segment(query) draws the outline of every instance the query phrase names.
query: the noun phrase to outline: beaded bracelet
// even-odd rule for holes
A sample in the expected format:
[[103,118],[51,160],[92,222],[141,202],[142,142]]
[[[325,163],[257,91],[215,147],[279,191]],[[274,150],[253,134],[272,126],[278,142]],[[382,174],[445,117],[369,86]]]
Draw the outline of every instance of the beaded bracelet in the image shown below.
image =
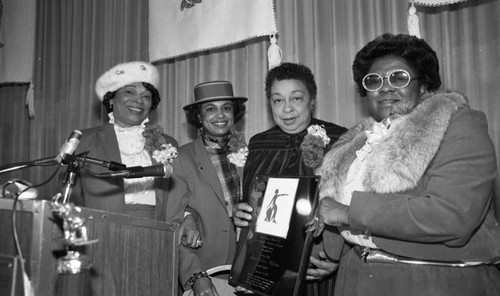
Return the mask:
[[184,286],[187,287],[192,287],[195,281],[201,278],[205,278],[211,279],[206,271],[199,271],[201,272],[194,273],[189,279]]

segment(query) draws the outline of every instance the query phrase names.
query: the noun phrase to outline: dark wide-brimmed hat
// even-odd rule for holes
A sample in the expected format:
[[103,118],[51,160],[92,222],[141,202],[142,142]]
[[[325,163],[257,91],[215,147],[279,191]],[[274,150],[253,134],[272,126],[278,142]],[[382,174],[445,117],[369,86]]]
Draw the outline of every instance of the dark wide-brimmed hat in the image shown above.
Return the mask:
[[194,87],[194,91],[195,99],[194,103],[189,104],[183,107],[184,111],[195,105],[213,101],[234,100],[239,100],[243,102],[247,101],[247,97],[236,97],[234,96],[232,84],[228,81],[211,81],[207,82],[201,83]]

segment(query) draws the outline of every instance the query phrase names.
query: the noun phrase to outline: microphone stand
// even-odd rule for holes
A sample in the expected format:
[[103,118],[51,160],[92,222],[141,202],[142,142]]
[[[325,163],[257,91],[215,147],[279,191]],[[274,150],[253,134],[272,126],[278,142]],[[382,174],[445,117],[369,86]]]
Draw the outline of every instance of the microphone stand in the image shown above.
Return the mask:
[[74,186],[76,184],[76,180],[77,172],[79,168],[79,164],[75,157],[73,155],[69,161],[67,169],[63,179],[63,184],[62,203],[65,204],[68,202]]
[[61,163],[57,162],[54,156],[33,161],[19,162],[0,166],[0,175],[4,173],[15,171],[34,166],[46,166],[67,164],[67,169],[64,175],[62,193],[57,193],[52,199],[52,213],[57,224],[61,223],[64,237],[63,242],[66,254],[58,258],[56,264],[58,276],[56,283],[55,290],[57,296],[73,295],[74,296],[88,296],[92,294],[91,287],[91,275],[92,263],[88,255],[85,254],[84,248],[88,245],[98,242],[98,239],[89,239],[87,227],[85,224],[86,220],[81,214],[81,208],[69,202],[74,187],[76,183],[78,170],[86,163],[90,163],[104,167],[112,171],[118,171],[123,170],[127,167],[122,164],[111,161],[109,162],[91,158],[86,156],[87,152],[78,155],[70,154],[68,159],[63,159]]
[[57,296],[71,295],[78,296],[91,296],[91,270],[93,266],[89,256],[85,254],[85,246],[98,242],[99,239],[89,240],[87,227],[85,224],[86,220],[81,214],[82,209],[72,203],[68,202],[77,178],[77,173],[80,168],[79,160],[72,154],[67,163],[67,169],[64,176],[62,193],[59,193],[54,196],[52,201],[53,207],[53,215],[59,218],[62,223],[62,227],[64,235],[63,243],[65,247],[66,254],[58,258],[56,264],[58,276],[56,282],[55,291]]

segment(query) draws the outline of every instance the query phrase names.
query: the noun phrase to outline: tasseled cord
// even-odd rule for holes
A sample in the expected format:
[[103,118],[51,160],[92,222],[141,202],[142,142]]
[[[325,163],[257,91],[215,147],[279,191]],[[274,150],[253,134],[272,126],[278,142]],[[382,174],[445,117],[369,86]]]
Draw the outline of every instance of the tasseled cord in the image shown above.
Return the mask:
[[421,38],[419,26],[419,18],[417,14],[416,13],[416,9],[414,5],[413,1],[411,1],[411,5],[408,11],[408,17],[407,21],[408,31],[409,35],[413,35],[419,38]]
[[26,95],[25,104],[28,108],[28,114],[30,119],[33,119],[35,115],[34,102],[34,83],[32,82],[30,82],[29,88],[27,93]]
[[271,35],[270,36],[270,40],[271,44],[268,50],[268,60],[269,70],[275,67],[280,65],[282,61],[282,52],[280,48],[277,44],[277,39],[275,34]]

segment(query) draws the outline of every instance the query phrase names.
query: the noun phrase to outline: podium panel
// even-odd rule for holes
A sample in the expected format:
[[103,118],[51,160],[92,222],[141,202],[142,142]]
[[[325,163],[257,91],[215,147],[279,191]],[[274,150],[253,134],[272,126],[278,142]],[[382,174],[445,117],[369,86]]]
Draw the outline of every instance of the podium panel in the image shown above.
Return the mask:
[[[82,208],[81,216],[85,219],[89,240],[98,239],[98,242],[83,247],[83,253],[89,257],[92,264],[90,271],[86,271],[90,284],[79,288],[75,282],[74,288],[80,291],[85,290],[85,295],[177,295],[178,249],[176,241],[178,225],[174,223],[168,223],[86,208]],[[62,280],[73,285],[70,281],[63,278],[69,276],[57,274],[57,259],[65,254],[62,229],[53,219],[51,202],[43,200],[24,200],[18,202],[16,212],[16,226],[20,245],[26,264],[26,272],[31,279],[36,295],[58,295],[57,287]],[[12,230],[13,200],[0,199],[0,224],[2,228],[0,232],[0,255],[13,257],[17,256]],[[22,286],[19,275],[20,268],[17,267],[17,275],[4,279],[16,283],[14,293],[0,291],[0,295],[23,295]]]

